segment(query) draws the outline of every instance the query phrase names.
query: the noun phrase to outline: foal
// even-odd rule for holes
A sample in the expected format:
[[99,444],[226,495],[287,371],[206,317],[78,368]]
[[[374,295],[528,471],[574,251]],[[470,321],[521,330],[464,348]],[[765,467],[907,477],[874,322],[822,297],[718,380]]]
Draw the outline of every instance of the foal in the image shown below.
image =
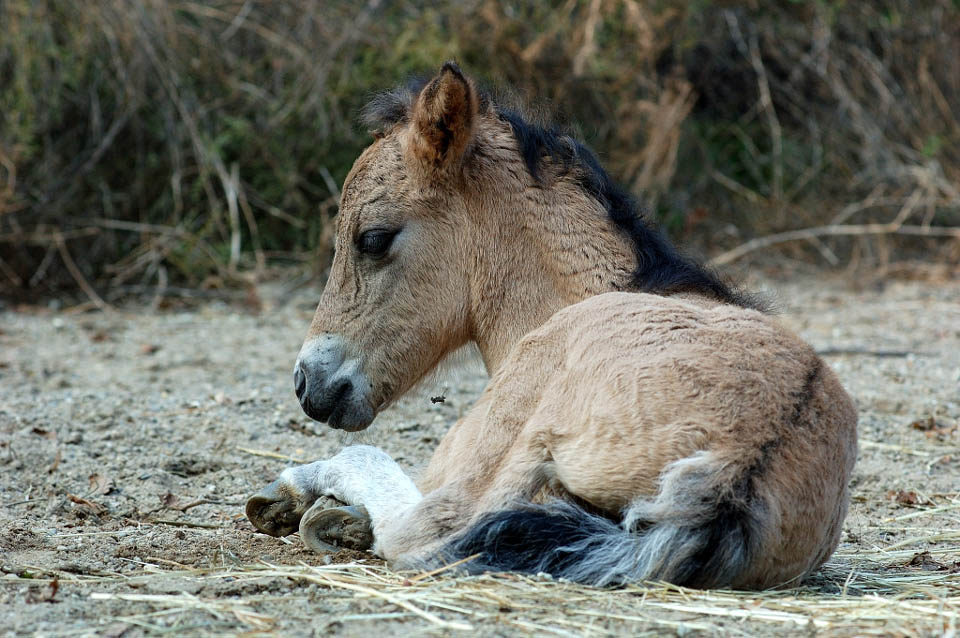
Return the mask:
[[[383,452],[371,446],[350,446],[331,459],[289,469],[247,503],[247,515],[258,529],[274,536],[300,531],[305,544],[318,549],[344,540],[344,531],[370,525],[374,552],[396,565],[425,566],[479,554],[465,568],[541,572],[599,585],[654,578],[697,587],[763,588],[795,582],[822,564],[838,544],[856,452],[856,411],[836,377],[809,346],[701,267],[678,254],[640,215],[585,148],[573,140],[525,123],[517,114],[498,108],[451,62],[424,86],[395,90],[376,99],[366,111],[378,139],[359,157],[344,184],[332,271],[294,369],[296,393],[306,414],[337,429],[359,431],[453,351],[471,341],[477,344],[492,380],[476,404],[444,437],[417,485]],[[350,505],[325,510],[325,494]]]

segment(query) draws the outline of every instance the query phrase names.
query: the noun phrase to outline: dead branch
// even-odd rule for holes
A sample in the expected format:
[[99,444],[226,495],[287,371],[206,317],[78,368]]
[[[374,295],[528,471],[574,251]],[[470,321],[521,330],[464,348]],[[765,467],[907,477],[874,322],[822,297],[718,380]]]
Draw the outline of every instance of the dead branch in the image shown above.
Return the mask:
[[180,527],[198,528],[207,529],[220,529],[225,527],[224,525],[196,522],[171,520],[167,519],[156,519],[149,521],[155,524],[159,524]]
[[754,251],[775,245],[800,240],[810,240],[827,236],[900,235],[926,237],[951,237],[960,239],[960,227],[938,227],[911,225],[874,224],[862,224],[858,225],[835,225],[816,227],[779,233],[753,239],[735,248],[725,252],[709,260],[708,264],[715,267],[729,264]]
[[840,347],[817,349],[816,353],[821,356],[852,355],[856,355],[869,356],[881,358],[900,358],[912,356],[919,357],[933,357],[937,355],[928,352],[903,350],[894,350],[872,349],[861,347],[852,347],[846,348]]
[[22,283],[22,280],[8,263],[1,258],[0,259],[0,270],[11,282],[15,287],[19,287]]
[[56,235],[56,244],[65,265],[72,276],[78,285],[95,305],[102,311],[111,311],[111,306],[105,302],[87,281],[73,259],[67,247],[63,235],[58,232]]

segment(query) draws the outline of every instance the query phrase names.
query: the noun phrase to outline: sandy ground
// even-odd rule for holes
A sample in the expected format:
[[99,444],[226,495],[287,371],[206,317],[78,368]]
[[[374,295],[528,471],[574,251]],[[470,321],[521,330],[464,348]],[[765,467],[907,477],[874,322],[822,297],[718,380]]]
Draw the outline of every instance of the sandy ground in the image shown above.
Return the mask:
[[[827,633],[886,633],[883,622],[868,618],[809,626],[747,614],[729,620],[716,613],[651,607],[645,595],[563,590],[570,604],[543,599],[539,607],[509,603],[512,579],[501,579],[504,602],[424,607],[433,620],[381,595],[262,571],[268,566],[369,565],[370,577],[387,578],[375,559],[348,552],[323,556],[303,550],[296,536],[279,540],[256,534],[241,512],[245,497],[274,478],[293,459],[311,460],[331,456],[348,440],[303,416],[292,392],[291,366],[313,311],[310,293],[278,309],[267,290],[260,313],[212,302],[191,311],[154,313],[134,308],[106,314],[5,307],[0,320],[0,635],[150,636],[155,635],[445,635],[468,620],[478,635],[609,635]],[[861,453],[853,484],[854,500],[835,569],[788,596],[820,596],[826,602],[857,593],[855,571],[842,557],[874,556],[885,574],[907,577],[929,572],[936,588],[893,596],[956,596],[960,585],[960,375],[960,282],[893,282],[863,290],[843,282],[812,279],[765,283],[777,291],[782,319],[822,351],[859,404]],[[380,445],[414,473],[424,465],[442,434],[483,388],[484,376],[474,371],[432,382],[382,415],[361,440]],[[942,607],[890,632],[936,635],[957,624],[956,610]],[[437,576],[432,588],[467,588],[469,578]],[[442,394],[446,402],[433,404],[428,397]]]

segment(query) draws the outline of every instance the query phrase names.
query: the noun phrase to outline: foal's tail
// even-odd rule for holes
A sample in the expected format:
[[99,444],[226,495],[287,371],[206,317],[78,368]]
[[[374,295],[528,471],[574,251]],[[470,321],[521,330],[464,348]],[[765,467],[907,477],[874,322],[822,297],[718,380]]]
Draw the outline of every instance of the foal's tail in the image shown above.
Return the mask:
[[490,513],[480,518],[466,533],[447,546],[443,554],[448,558],[478,557],[465,564],[469,571],[513,571],[548,574],[591,585],[601,586],[647,580],[661,580],[687,586],[703,588],[736,585],[750,564],[771,525],[769,508],[755,489],[756,470],[740,468],[739,476],[730,476],[730,467],[715,461],[708,453],[700,453],[672,464],[663,475],[657,499],[633,504],[620,524],[568,503],[532,505]]

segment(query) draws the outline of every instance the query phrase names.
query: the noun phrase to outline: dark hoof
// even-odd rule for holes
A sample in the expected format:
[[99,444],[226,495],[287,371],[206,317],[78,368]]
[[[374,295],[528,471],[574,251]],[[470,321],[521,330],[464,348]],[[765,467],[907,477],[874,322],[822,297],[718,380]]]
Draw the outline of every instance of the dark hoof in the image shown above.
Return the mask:
[[266,534],[277,537],[291,534],[297,531],[302,517],[313,502],[292,491],[289,486],[279,481],[275,481],[248,499],[245,510],[246,516],[258,530]]
[[302,516],[299,527],[301,538],[306,546],[318,552],[334,552],[341,548],[363,551],[370,549],[374,541],[370,518],[363,506],[330,507],[323,501],[319,501]]

